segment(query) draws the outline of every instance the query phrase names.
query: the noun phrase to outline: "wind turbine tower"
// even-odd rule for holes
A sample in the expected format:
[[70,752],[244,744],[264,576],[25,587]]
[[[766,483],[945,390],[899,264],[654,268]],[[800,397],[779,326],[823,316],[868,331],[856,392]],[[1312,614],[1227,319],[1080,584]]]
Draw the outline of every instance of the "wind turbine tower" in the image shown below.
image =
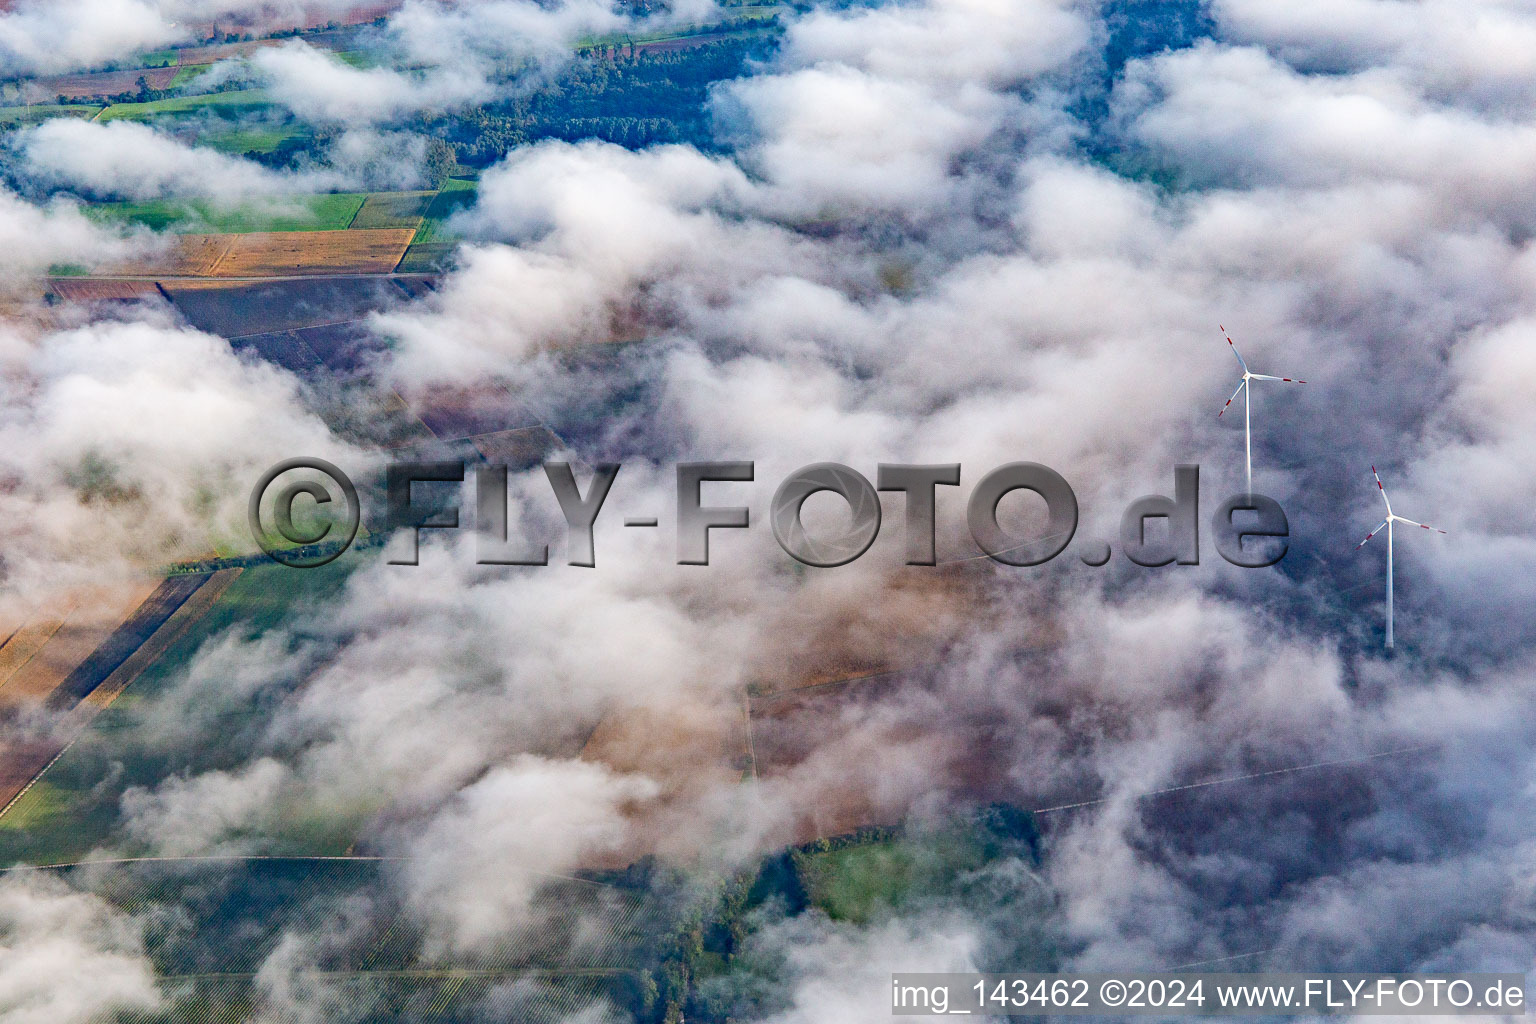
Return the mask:
[[1389,649],[1394,648],[1393,607],[1393,525],[1398,522],[1445,534],[1445,531],[1394,514],[1376,468],[1372,465],[1372,472],[1384,501],[1387,512],[1387,518],[1367,535],[1356,548],[1357,552],[1385,526],[1387,533],[1386,614],[1385,647]]
[[1223,408],[1218,414],[1218,419],[1222,416],[1239,394],[1243,394],[1245,401],[1245,456],[1247,487],[1247,492],[1251,497],[1252,491],[1251,416],[1251,397],[1250,382],[1257,380],[1305,384],[1303,380],[1252,373],[1236,348],[1231,338],[1226,335],[1224,326],[1220,328],[1242,369],[1242,375],[1238,386]]

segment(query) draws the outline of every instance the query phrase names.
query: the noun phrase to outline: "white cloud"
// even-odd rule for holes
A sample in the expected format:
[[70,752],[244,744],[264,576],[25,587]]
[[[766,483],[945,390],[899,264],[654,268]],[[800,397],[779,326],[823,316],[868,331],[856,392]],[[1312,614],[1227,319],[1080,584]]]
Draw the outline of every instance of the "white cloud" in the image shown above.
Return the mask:
[[91,893],[78,892],[42,873],[12,872],[0,878],[0,1021],[4,1024],[85,1024],[115,1010],[154,1011],[161,1000],[138,926],[127,916]]

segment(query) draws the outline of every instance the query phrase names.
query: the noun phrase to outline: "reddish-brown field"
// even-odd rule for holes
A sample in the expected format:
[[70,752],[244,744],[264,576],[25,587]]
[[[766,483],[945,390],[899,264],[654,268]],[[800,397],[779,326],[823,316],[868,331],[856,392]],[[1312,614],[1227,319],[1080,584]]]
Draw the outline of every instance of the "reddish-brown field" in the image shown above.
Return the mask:
[[169,88],[179,69],[174,66],[164,68],[134,69],[105,72],[92,72],[55,76],[37,79],[36,84],[49,96],[62,96],[78,99],[132,93],[138,88],[138,80],[142,77],[151,89],[161,90]]

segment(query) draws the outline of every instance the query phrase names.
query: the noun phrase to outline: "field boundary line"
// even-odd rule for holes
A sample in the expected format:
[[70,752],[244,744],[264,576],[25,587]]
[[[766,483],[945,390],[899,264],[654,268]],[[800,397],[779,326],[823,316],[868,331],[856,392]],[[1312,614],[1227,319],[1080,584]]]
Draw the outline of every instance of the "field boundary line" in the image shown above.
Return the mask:
[[[1435,748],[1436,744],[1422,744],[1416,746],[1389,750],[1348,758],[1323,761],[1239,775],[1220,777],[1151,791],[1135,795],[1133,799],[1145,799],[1156,796],[1230,783],[1257,779],[1304,771],[1361,764],[1393,756],[1424,752]],[[1110,797],[1100,798],[1042,808],[1032,809],[1031,814],[1043,814],[1107,803]]]

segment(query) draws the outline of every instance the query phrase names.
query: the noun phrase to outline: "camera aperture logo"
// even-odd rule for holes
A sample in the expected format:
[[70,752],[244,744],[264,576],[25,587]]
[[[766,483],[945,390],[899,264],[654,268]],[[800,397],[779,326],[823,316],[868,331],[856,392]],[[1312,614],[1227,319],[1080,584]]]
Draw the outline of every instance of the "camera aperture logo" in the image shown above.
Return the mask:
[[[851,466],[827,462],[802,467],[783,480],[772,497],[768,518],[774,538],[785,553],[807,567],[830,568],[853,562],[871,548],[882,527],[880,492],[900,492],[905,500],[905,564],[935,567],[938,488],[960,486],[960,464],[878,464],[875,484]],[[508,537],[508,467],[501,465],[466,466],[463,462],[398,462],[385,467],[383,530],[390,539],[389,564],[417,565],[422,531],[460,529],[460,504],[420,501],[416,485],[459,484],[472,477],[477,564],[548,566],[549,540]],[[263,474],[249,497],[249,521],[255,540],[270,558],[292,567],[316,567],[333,561],[353,544],[363,518],[357,488],[340,468],[315,457],[283,460]],[[970,492],[966,507],[966,525],[982,556],[1017,568],[1041,565],[1066,552],[1078,530],[1079,505],[1072,487],[1058,472],[1036,462],[1012,462],[987,472]],[[1199,466],[1180,463],[1174,470],[1174,496],[1146,495],[1131,502],[1121,518],[1118,544],[1127,560],[1144,567],[1200,564]],[[743,505],[705,505],[702,490],[755,481],[753,461],[686,462],[676,465],[676,537],[678,565],[710,565],[710,531],[751,527],[751,510]],[[1278,563],[1288,550],[1289,522],[1279,503],[1259,493],[1228,496],[1209,520],[1216,548],[1225,562],[1244,568],[1264,568]],[[621,468],[619,463],[596,463],[584,494],[569,462],[545,462],[542,467],[566,523],[567,565],[596,567],[594,528]],[[1042,534],[1027,537],[1010,534],[998,520],[1002,498],[1019,490],[1032,492],[1045,502],[1048,520]],[[851,521],[839,535],[812,536],[801,518],[806,499],[821,492],[837,494],[847,506]],[[1102,567],[1112,558],[1110,542],[1087,539],[1076,550],[1083,564]],[[624,527],[658,528],[659,516],[625,517]],[[1165,529],[1148,529],[1152,520],[1164,520]]]

